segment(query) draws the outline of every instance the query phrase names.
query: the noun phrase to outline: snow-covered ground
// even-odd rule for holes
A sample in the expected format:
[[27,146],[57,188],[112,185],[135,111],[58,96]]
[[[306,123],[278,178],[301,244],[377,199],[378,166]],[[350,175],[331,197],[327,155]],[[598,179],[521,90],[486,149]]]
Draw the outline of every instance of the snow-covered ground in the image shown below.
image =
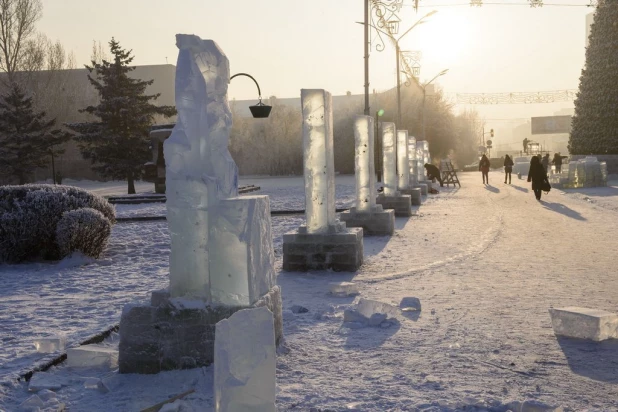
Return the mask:
[[[615,268],[618,246],[618,187],[558,191],[554,190],[538,204],[525,180],[514,180],[511,186],[502,184],[501,173],[491,172],[492,186],[482,186],[480,173],[461,173],[462,189],[445,188],[427,200],[412,219],[397,218],[395,236],[365,238],[365,265],[355,274],[324,272],[278,274],[285,308],[298,303],[310,311],[284,320],[287,353],[279,355],[277,367],[277,404],[281,411],[366,411],[461,410],[472,405],[504,411],[507,401],[533,399],[574,410],[618,411],[618,340],[595,344],[554,337],[547,308],[576,305],[618,312],[618,279]],[[77,257],[57,263],[0,267],[0,409],[12,411],[29,396],[26,383],[16,383],[16,374],[43,360],[31,344],[34,337],[63,332],[72,345],[118,322],[124,303],[147,299],[151,291],[167,284],[169,240],[165,222],[117,223],[106,255],[98,261]],[[50,376],[64,385],[55,395],[72,411],[138,411],[192,388],[197,391],[184,398],[182,410],[213,411],[212,367],[144,376],[122,375],[110,370],[71,370],[62,364],[49,370]],[[374,328],[350,329],[342,325],[342,312],[359,298],[336,298],[327,294],[328,281],[351,280],[358,283],[363,297],[397,304],[403,296],[417,296],[424,308],[419,318],[401,316],[399,324],[386,329]],[[270,194],[272,210],[303,208],[302,178],[274,178],[243,181],[264,188],[255,194]],[[281,235],[303,223],[303,216],[272,217],[277,269],[281,270]],[[354,179],[348,175],[337,177],[338,206],[348,206],[354,191]],[[110,393],[84,388],[85,376],[104,379]],[[161,214],[164,210],[152,212],[150,204],[130,210],[133,215]],[[118,345],[116,335],[107,344]],[[118,207],[119,216],[130,213]]]

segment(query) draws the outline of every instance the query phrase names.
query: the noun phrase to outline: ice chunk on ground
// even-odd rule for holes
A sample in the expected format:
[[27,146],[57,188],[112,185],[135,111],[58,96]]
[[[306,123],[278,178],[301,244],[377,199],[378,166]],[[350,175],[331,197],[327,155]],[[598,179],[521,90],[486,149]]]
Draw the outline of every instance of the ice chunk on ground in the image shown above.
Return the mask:
[[84,388],[89,389],[98,389],[99,384],[101,381],[99,378],[89,377],[85,379],[84,384]]
[[32,395],[19,405],[19,409],[23,411],[27,411],[38,410],[44,406],[46,404],[36,395]]
[[405,312],[414,311],[421,311],[421,304],[420,299],[419,299],[415,297],[404,297],[401,301],[399,306],[401,310]]
[[117,367],[118,361],[118,350],[109,347],[93,344],[67,349],[67,367],[106,367],[113,368]]
[[352,282],[329,282],[329,289],[331,294],[345,296],[356,295],[360,293],[358,287],[358,285]]
[[388,318],[395,317],[399,314],[399,310],[394,306],[390,304],[373,300],[361,298],[357,306],[358,312],[364,316],[369,319],[373,314],[377,313],[386,314]]
[[56,393],[48,389],[43,389],[39,391],[38,390],[37,395],[42,401],[46,402],[52,399],[56,399]]
[[62,388],[62,386],[66,385],[66,382],[62,379],[53,374],[46,372],[35,372],[29,382],[28,390],[32,392],[36,392],[47,389],[48,390],[58,390]]
[[552,320],[552,324],[555,334],[574,338],[589,339],[595,341],[600,341],[612,338],[618,338],[618,315],[601,310],[577,307],[566,307],[564,308],[553,308],[549,310]]
[[49,353],[57,351],[65,350],[66,338],[63,336],[55,336],[57,337],[36,338],[33,343],[38,353]]
[[365,323],[369,320],[366,317],[361,314],[355,309],[346,309],[344,312],[344,317],[343,319],[344,323],[355,322],[361,323]]
[[378,326],[384,321],[387,319],[387,314],[383,313],[375,313],[373,314],[372,314],[368,321],[369,326]]
[[283,320],[292,320],[296,318],[295,314],[290,310],[283,310],[282,313]]
[[298,305],[294,305],[291,307],[291,311],[296,314],[305,313],[309,312],[310,311],[306,308],[302,306]]
[[274,319],[272,314],[265,306],[253,309],[247,309],[236,312],[232,316],[217,323],[215,332],[214,373],[215,411],[220,412],[275,412],[276,380],[276,352],[274,326]]

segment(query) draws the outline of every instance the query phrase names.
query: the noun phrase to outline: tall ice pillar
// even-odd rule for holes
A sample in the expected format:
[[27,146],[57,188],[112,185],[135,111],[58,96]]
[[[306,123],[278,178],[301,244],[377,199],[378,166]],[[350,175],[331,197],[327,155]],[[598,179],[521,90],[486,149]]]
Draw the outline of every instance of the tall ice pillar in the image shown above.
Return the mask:
[[397,162],[398,184],[398,191],[404,191],[410,189],[409,174],[409,163],[408,140],[408,130],[397,130]]
[[196,36],[179,34],[175,39],[179,50],[175,81],[176,107],[178,111],[178,120],[169,138],[165,141],[167,217],[171,237],[170,288],[152,292],[150,304],[126,306],[120,321],[119,368],[121,373],[155,373],[165,370],[205,366],[214,361],[215,323],[244,308],[267,306],[273,314],[276,341],[282,338],[281,291],[275,284],[274,257],[268,196],[238,196],[238,169],[228,150],[232,118],[228,103],[227,92],[230,75],[228,59],[216,43]]
[[306,225],[295,231],[283,234],[283,269],[287,271],[300,271],[333,269],[337,271],[355,271],[361,266],[363,259],[363,228],[346,228],[346,224],[336,219],[335,204],[335,193],[333,137],[332,97],[330,93],[322,89],[302,89],[301,94],[301,102],[303,121],[303,156],[304,166]]
[[[402,216],[406,217],[412,215],[411,204],[411,196],[408,194],[403,194],[398,190],[399,180],[398,173],[397,148],[398,144],[397,133],[394,123],[388,122],[382,123],[383,175],[383,193],[377,197],[376,202],[381,205],[385,209],[393,209],[396,216]],[[404,149],[407,149],[407,141]]]
[[391,235],[394,231],[394,210],[383,210],[381,205],[376,205],[376,184],[374,160],[374,135],[373,116],[357,115],[354,123],[355,143],[355,166],[356,188],[356,206],[345,212],[341,212],[341,220],[345,222],[347,227],[362,227],[364,235]]

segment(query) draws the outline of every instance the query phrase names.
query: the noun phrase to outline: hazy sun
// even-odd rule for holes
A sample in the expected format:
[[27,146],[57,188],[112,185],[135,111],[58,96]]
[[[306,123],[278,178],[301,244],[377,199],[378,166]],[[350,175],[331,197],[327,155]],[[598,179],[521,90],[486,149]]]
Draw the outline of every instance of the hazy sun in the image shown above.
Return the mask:
[[469,43],[471,32],[470,21],[460,14],[441,11],[427,18],[424,23],[415,28],[414,39],[414,49],[423,51],[423,60],[430,60],[441,66],[447,67],[460,59],[464,57],[464,51],[471,46]]

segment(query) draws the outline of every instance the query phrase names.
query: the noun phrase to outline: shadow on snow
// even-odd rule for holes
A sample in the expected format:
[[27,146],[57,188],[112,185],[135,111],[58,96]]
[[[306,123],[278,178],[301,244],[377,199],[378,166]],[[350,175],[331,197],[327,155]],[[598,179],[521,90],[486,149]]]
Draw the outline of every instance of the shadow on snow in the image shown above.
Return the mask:
[[598,381],[613,383],[618,383],[618,340],[608,340],[600,342],[595,342],[563,337],[558,337],[558,342],[566,357],[569,366],[573,373]]

